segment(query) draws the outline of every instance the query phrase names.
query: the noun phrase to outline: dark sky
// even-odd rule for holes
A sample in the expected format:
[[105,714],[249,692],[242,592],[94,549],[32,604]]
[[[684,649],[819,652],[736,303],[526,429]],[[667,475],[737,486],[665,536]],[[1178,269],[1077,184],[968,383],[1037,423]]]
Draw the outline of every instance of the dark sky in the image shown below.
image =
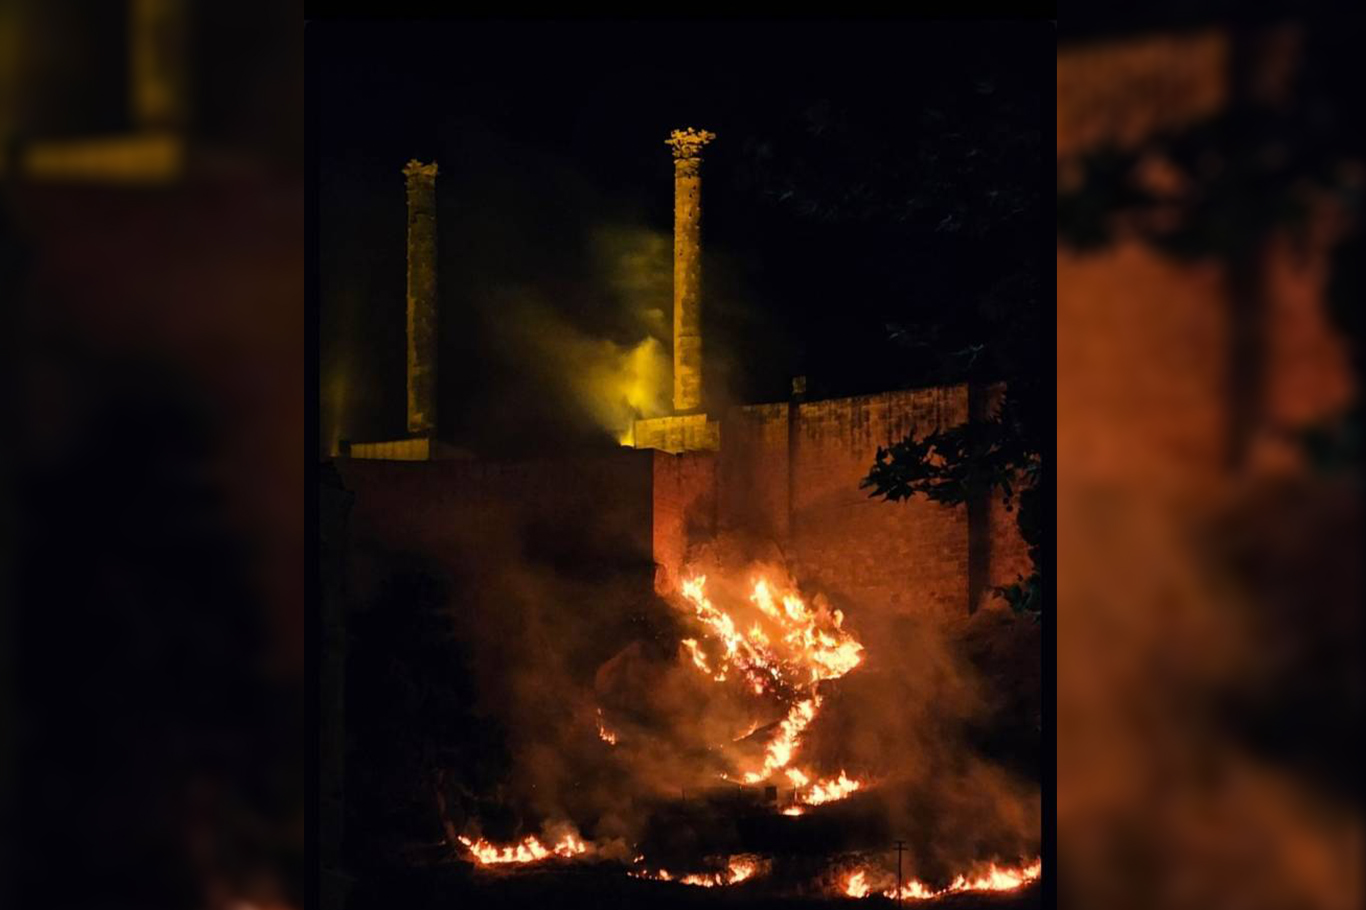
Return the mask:
[[709,392],[716,403],[785,399],[791,375],[806,374],[816,395],[867,392],[929,381],[888,338],[886,323],[912,311],[927,321],[971,307],[974,293],[1009,253],[991,231],[975,231],[953,212],[957,183],[996,195],[997,184],[1033,185],[1041,174],[1009,148],[1023,132],[1035,143],[1053,108],[1040,102],[1056,45],[1047,23],[617,23],[313,23],[308,51],[318,99],[322,440],[396,438],[404,433],[404,161],[439,160],[441,436],[474,449],[514,452],[547,435],[600,437],[565,400],[567,383],[545,364],[548,336],[630,347],[660,322],[642,314],[654,307],[669,322],[668,274],[672,224],[672,164],[664,141],[671,129],[694,125],[717,133],[703,165],[704,312]]

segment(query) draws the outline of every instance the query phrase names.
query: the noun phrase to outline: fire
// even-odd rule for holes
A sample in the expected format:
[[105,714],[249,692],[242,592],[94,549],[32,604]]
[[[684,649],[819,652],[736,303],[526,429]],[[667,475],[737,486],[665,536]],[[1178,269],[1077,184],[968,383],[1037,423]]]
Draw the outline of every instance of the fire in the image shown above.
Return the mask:
[[846,774],[842,769],[837,779],[824,782],[817,782],[802,798],[802,802],[812,806],[839,800],[858,790],[861,786],[861,782],[848,778]]
[[577,855],[581,855],[587,851],[587,846],[584,842],[573,835],[569,834],[554,848],[554,852],[559,856],[567,858]]
[[[748,856],[730,857],[727,870],[723,872],[689,874],[675,880],[683,884],[708,888],[736,884],[754,877],[760,870],[760,863],[758,859]],[[666,869],[661,869],[656,872],[642,870],[629,873],[634,877],[673,882],[674,878]]]
[[[766,748],[762,766],[742,773],[739,779],[748,784],[757,784],[783,769],[798,791],[810,784],[812,776],[805,771],[789,767],[799,747],[802,734],[813,721],[823,701],[814,689],[819,682],[844,676],[862,661],[863,646],[843,629],[844,616],[839,610],[811,609],[796,592],[777,594],[767,578],[756,579],[748,600],[759,610],[746,629],[736,617],[718,607],[707,595],[705,574],[683,580],[681,592],[696,616],[721,645],[718,671],[694,638],[681,640],[698,670],[718,681],[724,681],[730,668],[738,668],[754,695],[765,695],[777,683],[781,692],[796,692],[796,698]],[[863,785],[841,772],[839,778],[816,784],[797,801],[815,806],[846,797]]]
[[[935,892],[917,880],[912,880],[902,885],[900,895],[902,900],[908,899],[925,900],[935,897],[942,893],[948,893],[948,888],[943,892]],[[882,892],[884,896],[894,900],[898,898],[896,888]]]
[[656,880],[661,881],[672,881],[674,877],[665,869],[661,869],[655,872],[651,872],[647,870],[640,870],[632,871],[628,873],[631,877]]
[[992,863],[985,872],[971,879],[960,875],[945,891],[995,891],[1014,890],[1039,877],[1041,870],[1041,861],[1037,860],[1028,866],[1016,869],[1002,868]]
[[458,838],[471,852],[478,863],[482,865],[489,865],[513,863],[520,864],[536,862],[555,855],[565,858],[570,858],[587,852],[587,844],[572,834],[568,834],[549,850],[533,835],[514,845],[498,848],[482,838],[474,842],[463,836]]
[[[959,875],[947,887],[936,890],[914,878],[902,883],[899,895],[901,899],[926,900],[960,892],[1008,891],[1017,889],[1038,878],[1041,872],[1041,860],[1036,860],[1027,866],[1011,868],[990,864],[985,871],[971,876]],[[845,878],[842,892],[847,896],[861,898],[873,892],[867,868],[852,873]],[[882,896],[897,900],[899,890],[894,886],[881,891]],[[878,875],[886,881],[886,873],[879,870]]]
[[782,814],[789,816],[799,816],[804,814],[805,810],[799,806],[791,806],[783,810]]
[[[696,616],[720,642],[723,648],[721,675],[731,666],[736,666],[761,692],[771,681],[781,679],[785,671],[797,682],[809,684],[842,676],[861,663],[863,646],[842,629],[843,615],[838,611],[812,610],[794,593],[782,595],[780,610],[767,579],[756,580],[750,599],[776,628],[772,635],[758,619],[743,633],[734,617],[714,604],[705,592],[706,576],[700,575],[683,581],[681,594],[692,606]],[[713,675],[705,656],[700,659],[695,640],[690,639],[694,663],[709,675]]]
[[682,644],[686,646],[690,652],[694,664],[701,670],[708,675],[712,675],[716,681],[724,681],[726,677],[724,671],[722,671],[714,675],[707,661],[706,655],[700,649],[695,639],[683,639]]
[[616,745],[617,741],[617,735],[605,726],[602,716],[602,711],[598,708],[597,715],[597,726],[599,738],[611,745]]
[[744,777],[745,783],[756,783],[765,779],[775,771],[784,768],[791,760],[797,748],[800,735],[814,718],[822,701],[818,695],[794,705],[780,726],[779,733],[768,745],[763,766],[760,771],[746,773]]

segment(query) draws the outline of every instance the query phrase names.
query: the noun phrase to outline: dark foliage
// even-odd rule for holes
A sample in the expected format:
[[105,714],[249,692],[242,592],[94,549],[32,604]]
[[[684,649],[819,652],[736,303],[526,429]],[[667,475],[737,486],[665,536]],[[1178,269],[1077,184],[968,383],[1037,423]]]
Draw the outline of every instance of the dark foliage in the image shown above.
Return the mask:
[[1038,483],[1043,443],[1052,431],[1051,389],[1041,378],[1053,369],[1046,363],[1038,236],[1043,224],[1041,83],[1031,82],[1027,59],[994,53],[986,43],[967,49],[952,71],[916,88],[906,116],[888,116],[880,99],[823,98],[798,110],[770,136],[747,145],[763,198],[811,221],[879,239],[870,246],[887,298],[880,310],[887,335],[904,355],[897,372],[904,386],[955,383],[1005,384],[1006,393],[998,408],[959,426],[904,440],[880,452],[863,486],[893,503],[918,494],[951,506],[978,494],[1002,495],[1011,508],[1019,507],[1019,521],[1036,566],[1035,575],[999,592],[1019,610],[1039,609],[1038,498],[1020,495]]
[[[1277,232],[1286,231],[1302,242],[1314,204],[1329,200],[1350,216],[1352,226],[1333,246],[1328,301],[1330,312],[1346,338],[1357,375],[1361,373],[1362,318],[1359,293],[1363,235],[1354,225],[1360,213],[1366,143],[1356,97],[1362,74],[1358,36],[1337,17],[1310,14],[1296,21],[1304,37],[1296,75],[1281,98],[1264,97],[1246,89],[1256,73],[1257,32],[1246,26],[1234,29],[1234,60],[1245,59],[1244,67],[1233,66],[1234,100],[1217,114],[1183,129],[1154,135],[1135,148],[1101,148],[1059,171],[1058,238],[1081,251],[1105,247],[1120,235],[1137,236],[1176,259],[1222,261],[1234,277],[1244,273],[1255,288],[1260,243]],[[1360,462],[1362,414],[1359,402],[1338,420],[1305,431],[1301,439],[1313,464],[1325,470],[1339,470]],[[1233,317],[1241,324],[1254,322],[1253,301],[1235,292]],[[1158,186],[1149,177],[1155,164],[1165,172]]]

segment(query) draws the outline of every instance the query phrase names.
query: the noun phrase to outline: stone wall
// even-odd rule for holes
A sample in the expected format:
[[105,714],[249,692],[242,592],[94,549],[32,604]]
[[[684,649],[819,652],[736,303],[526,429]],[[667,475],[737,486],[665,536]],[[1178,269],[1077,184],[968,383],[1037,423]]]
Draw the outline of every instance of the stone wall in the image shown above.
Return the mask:
[[351,530],[353,569],[362,601],[370,587],[383,579],[394,557],[421,561],[440,577],[507,569],[510,560],[550,566],[557,572],[616,571],[640,575],[642,591],[649,591],[651,578],[653,453],[623,448],[598,453],[519,462],[460,460],[414,462],[353,459],[336,459],[346,487],[355,493]]
[[[871,498],[858,485],[875,460],[876,450],[906,436],[960,423],[967,418],[967,388],[961,385],[813,402],[789,402],[732,408],[721,422],[719,451],[670,452],[629,448],[508,464],[463,460],[416,462],[338,459],[339,470],[356,497],[352,536],[358,573],[376,575],[390,554],[418,555],[444,573],[475,572],[514,556],[567,571],[589,565],[639,574],[642,590],[669,594],[676,592],[687,562],[719,538],[747,541],[756,553],[775,547],[803,585],[849,607],[952,616],[968,613],[969,522],[966,506],[948,507],[917,497],[897,504]],[[1011,512],[993,503],[984,522],[989,584],[1004,584],[1031,570]],[[989,592],[978,605],[992,603]]]
[[[966,507],[946,507],[918,497],[896,504],[873,499],[858,485],[875,460],[876,450],[908,435],[959,424],[967,418],[967,387],[954,386],[823,401],[746,406],[730,409],[722,423],[719,453],[656,454],[654,518],[655,557],[661,568],[657,579],[661,592],[675,588],[686,561],[719,534],[774,543],[802,583],[838,602],[866,608],[960,616],[968,611],[968,520]],[[992,504],[982,533],[990,536],[988,577],[991,584],[1004,584],[1031,570],[1011,512]]]

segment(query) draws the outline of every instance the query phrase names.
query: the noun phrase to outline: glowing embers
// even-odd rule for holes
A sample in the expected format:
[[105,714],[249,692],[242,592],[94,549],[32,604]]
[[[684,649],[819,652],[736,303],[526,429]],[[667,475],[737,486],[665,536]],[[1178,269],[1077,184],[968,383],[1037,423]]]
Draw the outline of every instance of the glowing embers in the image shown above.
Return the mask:
[[[980,872],[969,875],[958,875],[948,886],[936,890],[915,879],[902,882],[899,895],[901,899],[925,900],[962,892],[1011,891],[1022,887],[1038,878],[1041,872],[1041,860],[1036,860],[1029,865],[1018,867],[1005,867],[992,863]],[[894,881],[888,882],[891,873],[881,869],[860,869],[845,875],[840,891],[844,896],[861,898],[876,892],[892,900],[899,896]],[[874,887],[872,880],[876,880],[880,883]]]
[[547,848],[533,835],[516,844],[499,848],[482,838],[473,841],[463,836],[458,838],[470,851],[476,861],[481,865],[520,864],[534,863],[555,856],[568,859],[587,853],[588,845],[573,834],[567,834],[552,848]]
[[[738,884],[754,877],[765,870],[765,862],[758,857],[745,855],[730,857],[725,871],[709,873],[693,873],[682,876],[676,876],[663,869],[655,871],[639,870],[629,873],[632,877],[664,881],[675,881],[682,884],[708,888]],[[635,861],[640,862],[642,857],[637,857]]]

